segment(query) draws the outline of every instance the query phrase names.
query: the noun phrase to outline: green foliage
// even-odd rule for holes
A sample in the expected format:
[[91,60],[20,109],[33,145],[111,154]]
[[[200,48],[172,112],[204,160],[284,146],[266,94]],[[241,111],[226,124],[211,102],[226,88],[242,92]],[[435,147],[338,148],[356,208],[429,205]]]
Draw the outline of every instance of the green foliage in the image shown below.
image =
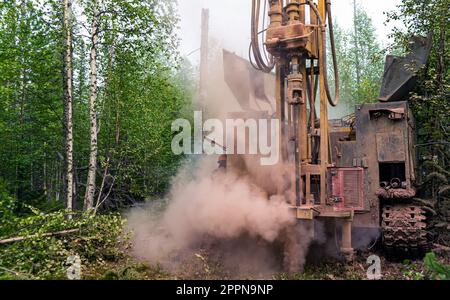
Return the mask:
[[[180,117],[184,117],[192,97],[192,79],[185,71],[177,51],[178,41],[175,32],[178,20],[175,1],[140,0],[122,0],[88,1],[82,0],[73,6],[73,63],[74,135],[75,197],[80,208],[84,192],[89,154],[89,55],[92,42],[90,38],[94,7],[98,9],[98,87],[97,112],[100,131],[98,138],[99,147],[97,189],[96,197],[108,207],[119,207],[139,199],[164,193],[182,158],[173,156],[170,147],[172,135],[170,123]],[[20,212],[22,203],[45,209],[61,208],[64,191],[64,153],[62,53],[62,4],[56,0],[41,1],[33,0],[6,0],[0,2],[0,142],[0,176],[9,181],[8,189],[18,200]],[[103,190],[99,188],[104,180]]]
[[387,13],[388,20],[395,21],[400,21],[404,23],[405,29],[397,26],[392,35],[395,39],[395,43],[406,46],[409,39],[412,35],[420,35],[424,36],[431,34],[433,41],[429,63],[426,69],[419,73],[420,78],[420,82],[412,96],[412,100],[417,118],[421,125],[420,135],[422,141],[439,140],[448,140],[448,131],[450,103],[448,100],[450,96],[449,77],[449,69],[447,63],[450,53],[449,48],[444,46],[449,39],[450,29],[447,22],[450,16],[447,0],[403,0],[399,6],[397,11]]
[[379,95],[384,66],[384,56],[376,36],[376,31],[371,19],[362,7],[357,6],[356,11],[356,19],[354,20],[357,30],[351,34],[351,46],[349,58],[354,64],[354,72],[357,72],[356,79],[356,88],[353,94],[353,102],[358,104],[376,101]]
[[141,263],[129,263],[124,266],[117,268],[116,266],[114,270],[109,270],[103,273],[101,277],[102,280],[137,280],[162,279],[166,279],[170,278],[170,274],[167,273],[162,270],[158,264],[156,267],[150,267],[145,264]]
[[[353,111],[353,105],[372,102],[378,98],[381,86],[381,79],[383,74],[384,62],[384,54],[377,39],[375,28],[371,19],[362,7],[358,5],[356,8],[356,17],[354,21],[356,30],[347,31],[340,27],[339,24],[334,24],[336,52],[339,72],[341,89],[340,90],[342,104],[338,107],[345,112]],[[329,74],[334,74],[332,68],[332,64],[329,64]],[[331,58],[331,52],[327,55]]]
[[440,264],[435,254],[433,253],[428,253],[425,258],[424,261],[425,266],[428,272],[433,279],[442,280],[450,280],[450,266],[446,265]]
[[[171,148],[172,133],[171,124],[175,119],[185,117],[182,112],[183,108],[189,105],[189,94],[177,86],[177,79],[172,76],[168,70],[160,69],[157,78],[153,74],[154,66],[151,61],[143,60],[140,54],[133,55],[127,52],[117,52],[116,55],[120,55],[121,63],[116,65],[112,72],[110,85],[112,89],[105,113],[117,117],[109,119],[104,125],[105,130],[101,136],[101,141],[106,149],[118,141],[114,151],[114,158],[118,160],[120,168],[115,175],[116,179],[116,186],[122,189],[129,190],[135,195],[143,197],[163,193],[166,189],[169,181],[176,171],[179,164],[180,158],[173,155]],[[126,70],[131,68],[137,70],[142,70],[142,72],[127,73]]]
[[404,279],[409,280],[414,280],[416,281],[425,279],[425,275],[423,271],[421,270],[420,266],[410,260],[404,260],[402,268],[402,272]]
[[51,162],[57,162],[57,153],[61,148],[62,89],[61,62],[58,48],[60,35],[56,27],[47,19],[52,17],[43,15],[50,6],[50,2],[40,3],[28,0],[18,1],[1,1],[0,8],[0,148],[0,175],[8,180],[17,197],[26,200],[31,199],[43,193],[42,173],[45,168],[50,174]]
[[16,204],[12,196],[10,196],[5,182],[0,177],[0,236],[2,236],[14,228],[14,224]]
[[[0,2],[0,142],[0,177],[7,181],[0,180],[0,240],[23,236],[23,240],[0,245],[0,277],[5,278],[65,278],[66,258],[75,254],[81,257],[83,265],[101,264],[105,261],[113,261],[121,257],[122,220],[119,215],[78,215],[68,221],[62,200],[65,189],[64,151],[62,53],[63,48],[62,7],[60,0],[5,0]],[[176,1],[138,0],[120,0],[88,1],[82,0],[73,5],[73,79],[75,196],[81,208],[89,154],[89,53],[92,46],[91,33],[95,5],[98,12],[98,97],[97,101],[99,158],[96,199],[105,204],[105,208],[116,208],[139,199],[158,195],[164,193],[182,158],[174,156],[170,148],[172,136],[171,122],[178,118],[185,117],[190,105],[193,89],[192,79],[183,67],[177,51],[178,41],[175,33],[177,22]],[[78,229],[75,233],[44,237],[43,234]],[[131,277],[129,270],[118,275]]]
[[[117,260],[124,256],[123,250],[126,245],[127,236],[123,231],[124,222],[120,215],[115,214],[103,215],[83,215],[68,221],[65,211],[46,213],[28,205],[28,215],[20,217],[9,216],[7,227],[2,226],[0,240],[21,236],[22,240],[0,245],[0,278],[4,279],[13,276],[13,278],[42,279],[65,279],[68,266],[66,264],[68,256],[77,255],[81,258],[82,266],[89,266]],[[0,201],[0,211],[10,211],[11,203],[4,201]],[[43,236],[46,234],[75,229],[79,231],[72,233],[50,236]]]
[[[99,198],[106,208],[117,208],[139,199],[162,194],[166,191],[171,177],[175,174],[181,158],[174,156],[170,148],[172,136],[171,123],[176,119],[182,117],[191,100],[191,78],[180,82],[184,70],[179,68],[180,61],[176,50],[178,41],[174,32],[177,20],[175,1],[139,1],[135,0],[123,1],[108,0],[100,2],[82,1],[82,13],[87,16],[88,21],[85,26],[90,30],[94,4],[101,13],[99,25],[100,32],[98,48],[99,52],[99,72],[98,121],[101,129],[98,136],[99,150],[99,174],[97,182],[104,182],[104,187]],[[75,155],[78,165],[86,166],[88,157],[89,123],[87,109],[87,98],[90,89],[86,84],[89,71],[87,49],[91,46],[91,40],[78,36],[77,41],[79,57],[76,61],[78,77],[76,92],[78,112],[75,116],[75,144],[80,145]],[[82,181],[86,173],[81,174]]]

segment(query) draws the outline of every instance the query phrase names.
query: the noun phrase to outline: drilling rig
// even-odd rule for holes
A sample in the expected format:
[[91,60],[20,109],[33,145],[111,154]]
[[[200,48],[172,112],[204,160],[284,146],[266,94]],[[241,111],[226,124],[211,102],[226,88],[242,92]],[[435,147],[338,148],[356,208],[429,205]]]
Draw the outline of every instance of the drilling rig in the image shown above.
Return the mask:
[[[427,231],[427,210],[414,203],[416,175],[416,155],[414,150],[415,128],[414,118],[406,97],[413,86],[414,73],[404,65],[413,62],[417,69],[426,63],[431,43],[430,38],[415,37],[410,42],[411,53],[405,58],[391,56],[387,58],[381,96],[378,102],[357,106],[351,122],[329,120],[328,111],[339,104],[339,78],[334,40],[331,0],[252,0],[250,61],[254,68],[267,73],[275,72],[276,84],[276,118],[280,120],[280,150],[283,164],[289,164],[295,175],[287,190],[279,189],[279,194],[288,195],[288,201],[297,219],[306,222],[317,220],[331,220],[340,225],[340,252],[350,258],[354,252],[352,234],[378,236],[387,250],[413,253],[427,251],[429,246],[429,237]],[[334,69],[334,96],[330,90],[328,78],[327,46],[329,42]]]

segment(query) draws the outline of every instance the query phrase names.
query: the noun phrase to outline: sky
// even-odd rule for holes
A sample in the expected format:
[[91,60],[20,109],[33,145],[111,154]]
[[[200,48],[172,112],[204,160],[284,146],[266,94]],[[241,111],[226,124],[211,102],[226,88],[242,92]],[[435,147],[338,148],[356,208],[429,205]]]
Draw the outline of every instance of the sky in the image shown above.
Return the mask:
[[[250,40],[250,30],[251,0],[178,0],[179,6],[179,13],[181,19],[179,32],[181,39],[180,51],[182,55],[187,55],[200,47],[201,25],[201,12],[202,8],[209,8],[210,12],[210,34],[211,38],[219,42],[220,46],[245,58],[248,56],[248,48]],[[389,42],[387,35],[391,32],[392,26],[385,26],[386,17],[382,12],[395,10],[397,5],[401,3],[401,0],[357,0],[367,12],[372,19],[378,35],[380,42],[385,45]],[[332,7],[334,18],[334,22],[347,29],[352,29],[353,5],[353,0],[332,0]],[[199,59],[198,52],[189,55],[189,59],[194,62],[198,62]]]

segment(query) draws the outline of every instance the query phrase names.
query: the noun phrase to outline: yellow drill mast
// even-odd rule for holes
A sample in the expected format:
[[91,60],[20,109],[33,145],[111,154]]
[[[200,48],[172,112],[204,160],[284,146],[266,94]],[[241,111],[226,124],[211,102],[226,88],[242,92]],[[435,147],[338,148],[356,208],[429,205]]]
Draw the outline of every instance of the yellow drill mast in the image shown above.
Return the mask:
[[[337,106],[339,96],[339,77],[335,66],[336,95],[333,100],[329,91],[327,77],[326,42],[326,20],[328,19],[334,64],[335,61],[331,13],[331,4],[329,0],[320,0],[316,2],[309,0],[271,0],[265,1],[253,0],[252,21],[252,62],[256,68],[268,72],[275,68],[277,83],[277,113],[282,125],[282,151],[285,162],[288,158],[287,147],[289,143],[294,143],[295,192],[295,199],[291,199],[292,204],[298,207],[312,207],[318,205],[326,206],[327,197],[327,172],[330,165],[330,158],[328,124],[328,105]],[[266,12],[269,18],[268,27],[261,30],[261,19],[265,18]],[[261,47],[260,33],[265,33],[265,39]],[[271,55],[271,59],[265,59],[266,54],[262,47]],[[320,106],[320,115],[316,111],[316,106]],[[319,99],[315,96],[320,88]],[[264,6],[265,11],[261,16],[261,11]]]

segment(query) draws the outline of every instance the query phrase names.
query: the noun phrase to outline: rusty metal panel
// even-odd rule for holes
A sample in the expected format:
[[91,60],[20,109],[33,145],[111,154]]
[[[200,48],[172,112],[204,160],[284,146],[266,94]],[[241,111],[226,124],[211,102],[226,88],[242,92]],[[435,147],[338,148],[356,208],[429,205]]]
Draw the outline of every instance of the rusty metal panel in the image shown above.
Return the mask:
[[403,132],[388,132],[386,133],[378,133],[376,136],[377,150],[378,158],[378,162],[382,163],[385,162],[406,162],[405,143],[405,138]]
[[267,82],[271,82],[275,81],[275,76],[271,73],[266,75],[264,72],[254,69],[248,61],[228,51],[223,50],[223,56],[224,78],[225,82],[241,106],[242,109],[246,111],[251,111],[251,95],[253,95],[260,101],[268,103],[272,108],[275,104],[273,99],[275,92],[272,85],[267,85]]
[[334,203],[334,207],[339,210],[353,210],[360,211],[364,210],[364,168],[337,168],[331,170],[331,182],[332,202]]
[[387,56],[380,95],[380,101],[397,101],[406,99],[409,93],[415,87],[417,76],[417,72],[427,63],[432,45],[432,38],[430,34],[428,37],[415,36],[411,38],[409,45],[410,45],[409,54],[405,57],[392,56],[392,55]]
[[335,146],[332,143],[332,156],[333,160],[338,168],[345,168],[358,167],[355,163],[356,159],[356,141],[338,141]]
[[[358,214],[357,222],[357,226],[368,227],[377,227],[380,223],[380,200],[377,194],[380,184],[380,165],[388,163],[405,163],[405,175],[408,186],[411,186],[414,170],[414,168],[409,161],[415,160],[411,153],[412,145],[412,139],[408,137],[414,125],[410,110],[407,102],[387,102],[381,103],[365,104],[357,107],[356,114],[356,125],[355,125],[357,144],[356,150],[356,162],[362,163],[357,166],[364,166],[365,170],[365,208],[369,213]],[[392,151],[396,156],[401,147],[404,154],[399,157],[390,157],[386,156],[379,161],[379,149],[383,150],[384,146],[383,142],[377,141],[377,137],[387,133],[397,133],[401,134],[401,144]],[[383,160],[394,159],[400,158],[407,158],[399,161],[389,161],[383,162]],[[397,113],[404,114],[402,118],[395,117]],[[400,135],[396,137],[400,140]]]

